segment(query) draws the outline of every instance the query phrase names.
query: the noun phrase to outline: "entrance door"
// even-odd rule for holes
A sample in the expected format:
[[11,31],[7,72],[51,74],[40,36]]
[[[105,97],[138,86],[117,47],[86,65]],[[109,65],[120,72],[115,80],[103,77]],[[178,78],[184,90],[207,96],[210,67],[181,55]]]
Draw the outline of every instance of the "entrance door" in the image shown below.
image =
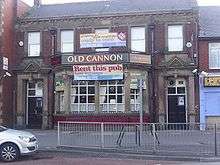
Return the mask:
[[185,80],[179,79],[175,80],[169,80],[168,83],[168,119],[168,123],[186,123],[186,93]]
[[29,97],[28,100],[28,127],[31,128],[41,128],[42,124],[42,97]]
[[40,129],[42,126],[42,122],[43,104],[43,82],[39,81],[40,82],[29,82],[27,85],[27,103],[26,120],[26,124],[28,127],[29,128],[36,128]]
[[168,119],[169,123],[185,123],[186,121],[185,100],[185,95],[172,95],[168,96],[168,106],[169,112]]

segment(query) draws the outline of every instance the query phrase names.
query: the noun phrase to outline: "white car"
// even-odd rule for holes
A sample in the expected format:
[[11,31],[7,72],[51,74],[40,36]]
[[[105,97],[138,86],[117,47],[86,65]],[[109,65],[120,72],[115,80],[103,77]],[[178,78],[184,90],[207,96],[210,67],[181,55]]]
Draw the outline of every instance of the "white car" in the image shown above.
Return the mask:
[[33,134],[28,132],[15,130],[13,129],[9,129],[2,126],[0,126],[0,158],[2,161],[6,161],[8,162],[16,160],[19,156],[29,154],[35,152],[38,148],[38,142],[36,138]]

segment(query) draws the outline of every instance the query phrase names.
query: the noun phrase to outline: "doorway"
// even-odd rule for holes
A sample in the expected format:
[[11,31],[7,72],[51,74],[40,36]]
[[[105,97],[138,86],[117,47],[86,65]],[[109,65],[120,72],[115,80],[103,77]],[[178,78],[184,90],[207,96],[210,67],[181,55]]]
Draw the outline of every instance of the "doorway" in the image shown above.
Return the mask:
[[185,123],[187,122],[186,117],[186,107],[187,103],[186,94],[186,84],[184,79],[170,79],[172,80],[168,80],[168,92],[167,97],[168,101],[168,112],[167,119],[168,123]]
[[42,125],[42,121],[43,107],[43,82],[41,81],[39,82],[28,82],[27,85],[27,103],[26,120],[26,124],[28,128],[41,129]]

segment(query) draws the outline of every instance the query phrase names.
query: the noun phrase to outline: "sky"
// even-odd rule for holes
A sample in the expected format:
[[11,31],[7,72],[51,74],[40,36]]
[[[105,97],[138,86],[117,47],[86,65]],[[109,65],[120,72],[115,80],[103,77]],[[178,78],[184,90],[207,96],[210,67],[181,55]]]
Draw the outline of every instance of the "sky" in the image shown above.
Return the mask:
[[[48,4],[61,3],[75,2],[79,2],[94,1],[99,1],[97,0],[42,0],[43,5],[44,4]],[[202,6],[220,6],[220,0],[197,0],[199,5]],[[33,1],[35,0],[21,0],[32,6],[33,5]]]

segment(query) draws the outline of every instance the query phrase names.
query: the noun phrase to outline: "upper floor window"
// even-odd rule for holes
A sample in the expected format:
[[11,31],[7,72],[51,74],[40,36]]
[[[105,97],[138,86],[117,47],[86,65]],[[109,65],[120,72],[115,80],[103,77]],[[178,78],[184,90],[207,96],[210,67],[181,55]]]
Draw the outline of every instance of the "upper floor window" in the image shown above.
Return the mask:
[[29,32],[28,35],[28,56],[40,56],[40,32]]
[[72,30],[65,30],[61,31],[61,51],[62,53],[73,52],[74,50],[74,31]]
[[[95,33],[97,34],[97,33],[99,34],[102,33],[100,34],[105,33],[109,33],[109,29],[95,29]],[[96,48],[96,52],[100,52],[109,51],[109,48]]]
[[168,26],[168,51],[183,51],[183,26],[181,25],[172,25]]
[[145,52],[145,27],[135,27],[131,28],[131,50],[134,51]]
[[220,43],[209,43],[209,68],[212,69],[220,69]]

